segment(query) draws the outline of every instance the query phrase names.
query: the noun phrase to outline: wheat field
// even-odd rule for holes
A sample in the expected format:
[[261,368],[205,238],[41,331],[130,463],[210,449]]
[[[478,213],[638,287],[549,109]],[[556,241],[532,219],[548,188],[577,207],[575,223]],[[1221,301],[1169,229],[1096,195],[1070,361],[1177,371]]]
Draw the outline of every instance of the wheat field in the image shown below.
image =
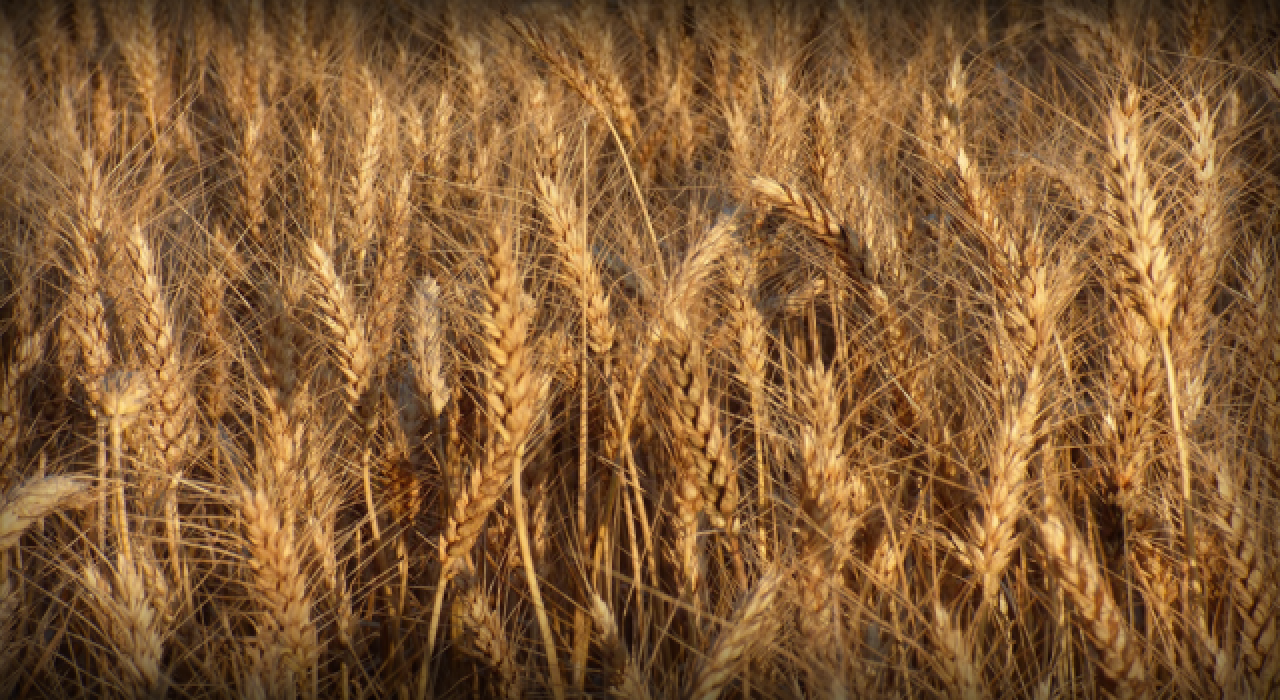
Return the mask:
[[1270,2],[947,2],[596,0],[557,3],[72,0],[0,8],[0,697],[109,698],[862,698],[1280,698],[1280,50],[1280,10]]

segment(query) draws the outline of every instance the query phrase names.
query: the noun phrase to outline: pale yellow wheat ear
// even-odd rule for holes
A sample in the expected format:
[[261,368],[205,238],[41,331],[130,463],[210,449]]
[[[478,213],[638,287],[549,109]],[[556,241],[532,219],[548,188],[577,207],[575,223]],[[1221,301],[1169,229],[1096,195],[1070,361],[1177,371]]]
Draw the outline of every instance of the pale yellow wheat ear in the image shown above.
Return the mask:
[[843,260],[856,279],[877,279],[879,272],[879,262],[874,252],[866,244],[865,239],[846,224],[831,210],[830,206],[813,195],[798,188],[764,176],[757,176],[750,179],[750,185],[754,193],[772,207],[777,208],[791,218],[805,226],[816,239]]
[[152,387],[153,412],[150,422],[151,437],[167,471],[173,471],[198,440],[195,417],[195,404],[167,300],[164,296],[158,266],[152,247],[140,227],[135,224],[123,242],[137,306],[135,327],[140,337],[142,354],[148,369],[148,379]]
[[458,601],[454,602],[454,612],[472,653],[481,658],[497,675],[498,696],[506,700],[517,700],[525,696],[520,670],[515,658],[516,649],[509,641],[501,618],[492,607],[483,583],[475,580],[468,585]]
[[117,679],[126,697],[145,698],[160,698],[165,696],[170,680],[164,667],[164,636],[166,631],[148,593],[143,577],[133,561],[122,553],[118,556],[111,581],[96,566],[88,566],[81,574],[98,625],[114,652],[114,665],[103,671]]
[[354,417],[358,416],[357,410],[372,379],[373,359],[364,316],[358,312],[354,295],[350,288],[337,274],[332,257],[317,240],[310,240],[305,254],[316,287],[315,302],[321,314],[321,319],[335,340],[336,364],[344,379],[345,402],[348,412]]
[[0,552],[18,545],[23,534],[32,524],[64,508],[81,507],[88,488],[82,481],[65,476],[34,477],[12,487],[0,501]]
[[649,700],[650,696],[648,685],[638,668],[633,656],[628,650],[625,643],[621,638],[613,613],[607,603],[592,591],[589,610],[602,653],[602,664],[606,674],[606,684],[611,696],[625,700]]
[[720,632],[708,653],[701,661],[685,696],[691,700],[716,700],[743,665],[773,644],[779,620],[778,612],[774,607],[782,576],[774,572],[766,574],[753,584],[727,624]]
[[258,626],[260,642],[285,663],[284,675],[275,679],[277,686],[286,692],[300,682],[309,684],[308,675],[313,673],[319,652],[311,602],[296,542],[293,523],[282,522],[278,509],[264,492],[245,489],[240,495],[239,503],[250,551],[249,565],[253,572],[251,585],[265,609]]
[[972,657],[971,643],[964,630],[953,621],[950,613],[941,603],[935,602],[933,606],[933,632],[940,649],[939,670],[948,696],[954,700],[976,700],[987,696],[980,668]]
[[482,320],[489,382],[485,389],[485,403],[490,410],[495,437],[481,462],[473,464],[469,480],[451,502],[439,544],[440,573],[428,633],[427,658],[431,656],[445,591],[451,578],[464,566],[489,514],[509,483],[515,483],[513,503],[522,556],[548,654],[548,660],[557,694],[564,693],[553,644],[534,574],[519,481],[527,440],[539,408],[542,380],[532,361],[531,308],[525,301],[522,272],[516,262],[514,233],[496,224],[487,233],[487,284],[485,310]]
[[796,529],[797,539],[797,595],[803,601],[797,611],[797,625],[802,634],[815,640],[824,639],[834,645],[840,618],[837,599],[842,569],[847,562],[857,526],[871,506],[871,494],[863,478],[852,470],[846,448],[845,427],[842,420],[836,373],[823,367],[820,363],[804,368],[798,382],[798,407],[801,417],[799,454],[802,461]]
[[1195,537],[1192,468],[1178,385],[1170,332],[1176,301],[1176,279],[1167,245],[1164,224],[1158,212],[1156,193],[1147,173],[1146,135],[1139,88],[1128,83],[1125,93],[1112,101],[1104,121],[1104,132],[1108,160],[1106,173],[1107,205],[1113,236],[1114,253],[1123,272],[1122,292],[1126,303],[1132,305],[1145,318],[1161,350],[1166,375],[1170,417],[1179,461],[1185,554],[1191,568],[1187,595],[1188,605],[1201,606],[1201,569]]
[[1074,610],[1091,635],[1101,658],[1102,669],[1115,685],[1113,695],[1118,698],[1144,698],[1150,696],[1140,639],[1126,620],[1123,610],[1118,607],[1109,587],[1092,554],[1069,520],[1051,505],[1040,519],[1039,528],[1041,542],[1052,563],[1054,572],[1074,605]]
[[424,277],[415,284],[410,308],[412,357],[415,369],[414,376],[421,395],[426,398],[433,417],[439,418],[450,399],[451,391],[444,369],[445,338],[443,323],[443,309],[440,286],[432,277]]
[[664,342],[663,376],[677,399],[667,412],[670,427],[680,441],[676,446],[678,481],[674,488],[678,526],[676,547],[689,591],[698,587],[694,554],[698,512],[705,512],[713,526],[723,531],[733,552],[733,566],[740,583],[746,583],[738,538],[739,520],[737,512],[739,493],[737,461],[723,427],[721,413],[709,392],[711,388],[701,330],[694,325],[697,318],[696,297],[713,270],[715,261],[732,250],[732,221],[723,216],[701,238],[694,242],[669,280],[663,295],[662,324],[657,331]]

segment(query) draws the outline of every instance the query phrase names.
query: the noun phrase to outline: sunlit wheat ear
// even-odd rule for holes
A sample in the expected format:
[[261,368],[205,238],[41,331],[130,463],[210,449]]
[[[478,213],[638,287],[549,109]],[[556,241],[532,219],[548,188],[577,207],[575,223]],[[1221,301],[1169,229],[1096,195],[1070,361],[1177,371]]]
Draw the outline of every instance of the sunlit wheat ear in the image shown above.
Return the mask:
[[1206,336],[1214,322],[1214,302],[1222,263],[1230,248],[1232,235],[1227,224],[1227,209],[1232,199],[1223,185],[1223,154],[1231,144],[1217,132],[1218,114],[1227,110],[1228,105],[1211,105],[1204,94],[1198,94],[1183,104],[1191,144],[1190,155],[1194,185],[1191,197],[1191,233],[1181,269],[1175,311],[1172,319],[1171,334],[1179,389],[1184,393],[1182,406],[1188,426],[1194,426],[1204,405],[1204,375],[1208,358],[1205,346]]
[[602,662],[606,675],[606,684],[612,697],[628,700],[649,700],[650,696],[647,683],[640,673],[635,661],[621,638],[613,613],[606,602],[593,592],[591,598],[589,611],[591,616],[602,653]]
[[1107,147],[1108,167],[1106,171],[1107,206],[1114,240],[1114,254],[1123,273],[1122,294],[1142,314],[1151,328],[1163,357],[1170,414],[1179,462],[1184,542],[1192,581],[1190,598],[1198,598],[1200,567],[1195,536],[1191,465],[1181,406],[1181,393],[1177,385],[1175,362],[1169,333],[1176,300],[1175,277],[1167,247],[1164,223],[1157,211],[1156,193],[1148,178],[1145,126],[1138,87],[1128,84],[1124,95],[1113,100],[1104,121],[1104,135]]
[[258,630],[266,645],[278,647],[280,657],[298,678],[305,679],[315,665],[319,651],[306,580],[297,549],[292,523],[282,523],[278,510],[264,492],[244,490],[240,496],[240,511],[243,518],[250,550],[250,566],[253,571],[252,587],[266,607],[264,618]]
[[350,415],[357,416],[357,409],[371,381],[373,360],[364,317],[358,313],[354,297],[348,285],[339,278],[330,255],[316,240],[310,240],[306,253],[308,262],[316,288],[315,302],[320,312],[321,319],[335,341],[335,351],[338,368],[344,379],[345,402]]
[[607,357],[614,345],[616,329],[610,314],[610,302],[589,244],[587,227],[575,204],[550,177],[538,173],[536,181],[541,197],[538,203],[552,230],[554,242],[561,255],[565,267],[570,273],[577,296],[582,299],[590,349],[599,357]]
[[582,56],[589,76],[624,140],[630,146],[635,146],[638,124],[630,93],[617,66],[614,38],[610,29],[607,15],[589,10],[581,13],[573,22],[563,15],[560,24],[562,29],[570,37]]
[[0,553],[18,545],[24,532],[33,524],[61,509],[80,507],[84,505],[87,486],[84,482],[65,476],[33,477],[10,488],[0,501]]
[[386,119],[386,105],[382,92],[367,71],[363,77],[370,98],[370,105],[364,125],[363,140],[357,154],[348,205],[351,211],[350,242],[359,259],[363,261],[368,243],[374,238],[375,232],[376,199],[374,187],[385,146],[384,126]]
[[524,696],[521,674],[515,659],[515,647],[509,642],[501,618],[492,608],[482,583],[475,581],[469,584],[459,600],[454,603],[456,616],[472,652],[479,657],[496,673],[499,696],[507,700],[516,700]]
[[153,415],[151,419],[151,431],[155,446],[167,469],[173,470],[199,439],[195,423],[195,401],[175,333],[174,324],[162,288],[157,264],[152,248],[139,226],[135,225],[123,242],[138,306],[136,328],[141,340],[141,350],[149,371],[149,382],[152,387]]
[[531,318],[528,307],[521,302],[522,282],[514,257],[514,242],[509,234],[497,232],[490,236],[491,249],[488,259],[487,309],[483,321],[485,344],[491,366],[489,383],[485,397],[491,420],[500,428],[493,448],[482,463],[473,468],[469,485],[453,505],[445,531],[441,557],[447,569],[459,565],[470,549],[494,503],[504,490],[517,460],[522,459],[528,433],[536,413],[539,381],[533,365],[529,340]]
[[688,467],[694,469],[702,503],[713,525],[732,533],[737,529],[736,514],[738,495],[737,464],[721,424],[721,415],[708,392],[711,388],[703,356],[704,349],[691,328],[672,333],[669,343],[667,372],[670,384],[676,393],[677,404],[670,410],[672,427],[686,444],[684,454],[691,463]]
[[122,554],[117,559],[113,574],[114,581],[110,583],[96,567],[90,565],[82,573],[82,580],[95,614],[96,622],[114,651],[115,666],[106,672],[118,676],[126,696],[134,698],[160,698],[165,696],[169,681],[164,664],[164,634],[157,611],[152,606],[143,578],[136,569],[134,562]]
[[847,560],[856,527],[871,505],[870,494],[861,476],[852,472],[847,454],[835,374],[819,365],[804,368],[798,383],[798,406],[801,419],[799,452],[802,461],[797,520],[797,593],[802,602],[797,608],[797,625],[802,634],[815,640],[826,639],[835,644],[833,636],[840,621],[836,599],[840,585],[841,571]]
[[[479,463],[473,464],[468,482],[450,505],[444,530],[440,537],[438,555],[442,566],[428,633],[428,655],[431,652],[445,590],[449,582],[468,559],[470,552],[497,500],[505,492],[513,473],[518,473],[532,423],[539,409],[542,380],[534,366],[530,341],[531,309],[523,300],[523,280],[515,258],[515,235],[495,224],[487,234],[488,252],[486,260],[487,283],[485,311],[482,317],[484,344],[489,363],[483,399],[496,435]],[[515,515],[518,526],[525,516],[517,507]]]
[[432,277],[424,277],[415,284],[410,309],[412,358],[414,365],[414,377],[421,396],[425,398],[433,417],[437,418],[441,415],[450,399],[451,391],[444,369],[445,338],[443,324],[443,303],[439,284]]
[[797,222],[805,226],[816,239],[843,260],[847,269],[858,279],[873,280],[879,276],[880,259],[873,250],[867,246],[865,238],[846,224],[823,202],[813,195],[797,188],[767,177],[757,176],[750,179],[751,190],[770,206],[778,209]]
[[940,649],[940,670],[946,693],[954,700],[976,700],[987,696],[984,686],[980,667],[976,665],[971,652],[970,641],[966,637],[964,630],[954,623],[948,610],[939,603],[935,602],[933,608],[934,614],[933,631]]
[[1073,525],[1050,507],[1040,521],[1040,539],[1053,564],[1055,572],[1075,606],[1075,611],[1092,636],[1101,657],[1102,669],[1116,685],[1114,695],[1118,698],[1142,698],[1148,696],[1147,675],[1142,656],[1141,641],[1126,621],[1085,542],[1081,540]]
[[696,700],[716,700],[743,665],[772,645],[778,622],[778,611],[773,608],[780,587],[781,575],[769,572],[753,585],[737,608],[728,624],[723,628],[695,673],[687,697]]

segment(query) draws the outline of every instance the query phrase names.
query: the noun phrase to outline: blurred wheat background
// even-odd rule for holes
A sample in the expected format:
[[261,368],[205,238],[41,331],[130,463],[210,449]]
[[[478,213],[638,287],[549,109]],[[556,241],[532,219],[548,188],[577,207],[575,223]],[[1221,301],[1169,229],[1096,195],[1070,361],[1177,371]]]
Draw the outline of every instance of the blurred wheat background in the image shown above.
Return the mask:
[[1280,12],[1269,2],[944,3],[631,0],[536,4],[78,0],[0,9],[0,696],[75,698],[982,698],[1275,698],[1280,692],[1280,398]]

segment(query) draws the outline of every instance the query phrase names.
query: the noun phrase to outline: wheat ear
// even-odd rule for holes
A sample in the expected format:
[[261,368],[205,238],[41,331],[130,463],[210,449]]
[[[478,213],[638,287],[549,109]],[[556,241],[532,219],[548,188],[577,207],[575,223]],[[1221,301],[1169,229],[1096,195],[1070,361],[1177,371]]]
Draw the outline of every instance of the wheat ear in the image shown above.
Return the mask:
[[742,664],[748,661],[758,652],[772,643],[778,620],[777,611],[773,609],[782,576],[775,572],[761,577],[750,589],[700,665],[685,696],[691,700],[716,700]]
[[[1274,256],[1269,257],[1260,245],[1255,244],[1250,251],[1243,275],[1243,295],[1246,301],[1243,312],[1246,357],[1250,358],[1250,379],[1257,381],[1256,394],[1259,407],[1259,439],[1261,452],[1275,462],[1280,462],[1280,333],[1277,329],[1277,320],[1280,316],[1280,287],[1274,279]],[[1271,476],[1273,483],[1280,483],[1280,470],[1272,469]]]
[[[445,588],[460,566],[464,564],[490,512],[512,478],[518,479],[530,428],[538,409],[540,381],[533,365],[529,341],[530,309],[522,301],[522,279],[515,261],[514,235],[495,227],[488,235],[486,311],[483,320],[486,350],[489,358],[489,379],[485,399],[497,435],[483,462],[472,469],[470,479],[451,505],[439,546],[441,569],[428,636],[428,660],[432,653]],[[555,678],[558,674],[553,647],[549,645],[548,658]],[[515,506],[518,530],[524,521],[523,502]],[[537,591],[536,577],[528,570],[531,589]],[[527,553],[527,531],[521,538],[522,552]],[[526,565],[533,563],[525,555]]]
[[1190,201],[1194,225],[1183,264],[1171,329],[1172,347],[1183,401],[1182,406],[1188,426],[1194,426],[1204,402],[1204,376],[1208,359],[1204,343],[1214,317],[1213,309],[1222,261],[1230,244],[1230,234],[1226,225],[1226,212],[1230,202],[1222,185],[1222,165],[1219,150],[1229,146],[1215,131],[1217,110],[1211,110],[1205,96],[1200,94],[1184,103],[1191,139],[1190,158],[1195,184]]
[[165,696],[169,681],[162,666],[164,650],[160,618],[151,601],[143,578],[137,570],[133,561],[121,553],[117,558],[114,574],[115,582],[112,586],[95,567],[91,566],[83,571],[82,578],[97,616],[99,625],[112,644],[126,695],[133,698],[147,698],[157,700]]
[[840,220],[830,207],[815,196],[798,188],[765,176],[754,176],[749,181],[752,191],[771,206],[780,210],[806,227],[815,238],[839,256],[859,282],[875,281],[879,273],[879,263],[874,251],[868,247],[864,238]]
[[765,439],[771,429],[770,415],[765,392],[766,373],[769,360],[769,332],[760,308],[757,262],[753,258],[753,251],[741,244],[736,255],[731,256],[727,267],[732,283],[731,295],[729,299],[732,320],[737,332],[737,372],[740,380],[748,390],[755,446],[755,456],[757,475],[757,513],[771,523],[766,529],[774,532],[777,524],[772,522],[772,477],[765,449]]
[[462,629],[474,651],[500,676],[499,696],[507,700],[517,700],[524,696],[519,669],[514,658],[515,648],[508,640],[500,617],[492,608],[482,583],[473,580],[454,608]]
[[802,488],[799,497],[799,512],[797,556],[801,563],[800,579],[805,603],[799,611],[800,630],[809,638],[831,640],[837,620],[833,610],[832,592],[839,586],[840,572],[845,563],[858,521],[871,505],[870,494],[860,477],[852,473],[844,447],[845,440],[834,373],[819,365],[805,368],[800,381],[799,412],[805,419],[800,429],[800,453],[803,466]]
[[1280,612],[1280,587],[1276,582],[1274,561],[1268,554],[1257,524],[1262,517],[1257,508],[1250,508],[1245,495],[1240,489],[1230,467],[1217,458],[1210,458],[1210,462],[1216,477],[1221,514],[1220,519],[1227,550],[1227,562],[1230,569],[1231,601],[1240,619],[1241,652],[1247,669],[1254,679],[1255,689],[1261,697],[1267,697],[1273,681],[1267,674],[1277,647],[1277,616]]
[[182,360],[167,302],[164,298],[157,263],[149,243],[138,225],[134,225],[123,242],[135,293],[139,301],[136,327],[141,339],[142,354],[149,370],[149,381],[152,386],[153,415],[150,427],[155,446],[167,470],[173,471],[197,440],[194,429],[196,407],[187,377],[184,373]]
[[941,603],[935,602],[933,606],[934,618],[933,631],[940,647],[941,674],[949,697],[953,700],[978,700],[986,696],[981,670],[972,657],[969,641],[965,637],[964,631],[956,626],[947,610]]
[[412,359],[415,369],[414,377],[420,394],[426,399],[433,418],[440,418],[451,396],[451,391],[443,369],[444,335],[442,323],[442,302],[440,285],[428,275],[415,283],[410,312],[412,327],[411,339]]
[[650,696],[647,683],[641,675],[634,659],[621,638],[613,613],[606,602],[592,591],[589,611],[595,628],[599,644],[603,652],[603,664],[606,675],[606,682],[611,696],[625,700],[649,700]]
[[24,333],[17,342],[16,347],[0,379],[0,465],[12,465],[17,458],[19,442],[22,436],[22,419],[24,400],[22,389],[22,382],[26,375],[34,369],[40,360],[44,346],[42,333]]
[[1188,604],[1199,595],[1200,569],[1195,539],[1191,467],[1177,384],[1169,334],[1175,302],[1176,283],[1164,239],[1164,225],[1156,210],[1155,193],[1149,182],[1146,170],[1138,89],[1129,84],[1126,94],[1112,103],[1105,121],[1105,133],[1109,160],[1107,174],[1108,207],[1117,244],[1117,255],[1126,274],[1125,294],[1150,325],[1162,352],[1166,374],[1171,417],[1180,466],[1185,551],[1190,570]]
[[366,89],[370,96],[370,105],[366,120],[362,143],[357,153],[356,170],[352,177],[352,188],[349,200],[351,215],[350,235],[352,248],[357,254],[359,260],[363,261],[367,244],[373,239],[376,227],[376,201],[374,189],[384,148],[384,125],[386,114],[385,100],[380,89],[376,86],[370,74],[366,71],[364,77]]
[[314,238],[310,243],[305,254],[317,287],[316,303],[321,313],[321,317],[336,341],[338,368],[344,377],[346,406],[350,415],[357,417],[359,404],[371,381],[373,359],[364,318],[357,310],[351,290],[337,275],[331,256]]
[[0,553],[18,545],[22,535],[32,524],[62,508],[78,506],[86,490],[85,484],[70,477],[57,476],[53,477],[34,477],[12,488],[0,501]]
[[[693,300],[713,268],[713,262],[731,249],[730,222],[721,218],[689,251],[672,276],[663,296],[664,323],[660,332],[665,344],[667,359],[664,368],[667,382],[675,391],[675,401],[667,413],[672,430],[679,436],[682,468],[676,488],[677,516],[681,523],[679,548],[686,572],[693,572],[691,553],[698,509],[705,510],[713,525],[729,535],[737,576],[745,583],[737,542],[738,469],[731,446],[722,430],[720,412],[709,393],[710,386],[699,330],[692,326]],[[696,578],[687,579],[696,585]]]
[[1123,700],[1148,697],[1146,672],[1139,640],[1126,622],[1124,612],[1118,607],[1098,566],[1073,526],[1050,507],[1040,520],[1041,541],[1051,559],[1059,580],[1075,604],[1077,613],[1090,630],[1101,657],[1103,670],[1116,685],[1114,695]]
[[610,302],[594,259],[590,252],[587,230],[575,204],[549,176],[538,174],[535,181],[540,195],[539,205],[554,235],[554,243],[561,254],[574,284],[585,299],[585,321],[590,349],[599,357],[606,358],[613,347],[616,330],[610,315]]
[[267,609],[267,620],[259,630],[267,645],[278,647],[280,656],[303,680],[314,670],[319,654],[315,624],[311,616],[311,601],[295,540],[293,523],[282,522],[276,507],[264,492],[245,489],[241,493],[239,502],[250,550],[250,566],[254,573],[252,585]]

